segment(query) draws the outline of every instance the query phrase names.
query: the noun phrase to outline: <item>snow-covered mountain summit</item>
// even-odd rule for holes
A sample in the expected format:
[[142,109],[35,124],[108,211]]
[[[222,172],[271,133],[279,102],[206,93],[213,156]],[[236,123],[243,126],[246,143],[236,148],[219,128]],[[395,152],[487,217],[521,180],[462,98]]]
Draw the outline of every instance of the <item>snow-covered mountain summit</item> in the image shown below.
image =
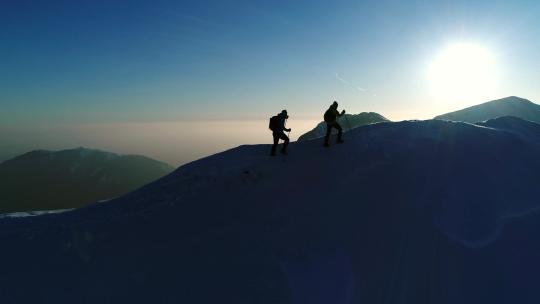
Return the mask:
[[[388,122],[389,120],[381,115],[377,113],[373,112],[363,112],[358,114],[345,114],[344,116],[336,118],[338,122],[342,126],[344,133],[359,126],[381,122]],[[326,132],[326,123],[323,121],[319,123],[313,129],[301,135],[298,139],[298,141],[302,141],[314,139],[319,138],[325,136]],[[333,134],[337,134],[337,132],[334,128]]]
[[540,105],[534,103],[526,99],[514,96],[504,98],[487,102],[449,113],[437,116],[435,119],[457,121],[461,121],[473,123],[506,116],[512,116],[517,117],[534,122],[540,123]]
[[[429,120],[381,123],[359,127],[345,134],[346,143],[325,149],[321,139],[291,144],[289,157],[269,157],[269,145],[241,146],[185,165],[161,179],[123,197],[77,210],[42,216],[0,219],[1,258],[7,262],[0,275],[0,293],[7,303],[33,303],[43,299],[57,303],[91,302],[96,303],[508,303],[537,303],[540,297],[536,290],[540,267],[540,223],[538,182],[540,178],[540,144],[495,125],[485,126],[456,122]],[[520,128],[530,122],[515,120],[512,128]]]

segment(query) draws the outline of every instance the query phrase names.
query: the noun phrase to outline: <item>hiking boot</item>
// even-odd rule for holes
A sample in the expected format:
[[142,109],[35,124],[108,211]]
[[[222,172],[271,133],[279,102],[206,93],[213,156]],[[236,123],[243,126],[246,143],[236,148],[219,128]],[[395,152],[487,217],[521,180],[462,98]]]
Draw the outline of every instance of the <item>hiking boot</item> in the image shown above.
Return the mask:
[[341,144],[345,142],[341,139],[340,139],[336,142],[339,144]]

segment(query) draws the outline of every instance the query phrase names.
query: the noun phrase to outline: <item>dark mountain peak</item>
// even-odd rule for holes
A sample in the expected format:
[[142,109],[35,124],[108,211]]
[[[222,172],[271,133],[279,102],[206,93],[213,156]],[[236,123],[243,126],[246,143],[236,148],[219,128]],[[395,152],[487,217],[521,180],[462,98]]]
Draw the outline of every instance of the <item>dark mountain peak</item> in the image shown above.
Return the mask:
[[517,103],[532,104],[532,102],[530,100],[516,96],[511,96],[507,97],[491,101],[487,102],[486,101],[486,105],[488,103]]
[[110,158],[121,157],[118,154],[101,150],[82,147],[77,148],[55,151],[40,149],[30,151],[16,157],[10,160],[22,160],[43,158],[54,157],[54,158],[58,157],[62,158],[68,156],[72,158],[82,158],[90,156],[104,156]]
[[41,149],[36,149],[38,150],[33,150],[25,153],[17,157],[28,156],[34,156],[47,155],[55,152],[53,152],[53,151]]
[[0,213],[5,212],[59,209],[65,209],[83,206],[90,203],[119,196],[157,179],[171,172],[174,168],[167,164],[147,157],[135,155],[121,155],[100,150],[79,147],[78,148],[56,151],[34,150],[0,164],[0,185],[5,186],[0,188]]
[[380,114],[375,112],[360,112],[362,113],[354,114],[349,114],[352,116],[368,116],[380,118],[385,120],[389,120],[387,118]]
[[[342,117],[338,118],[338,122],[342,125],[344,131],[348,131],[357,127],[364,125],[381,122],[388,122],[389,120],[383,116],[375,112],[362,112],[357,114],[346,114]],[[301,141],[315,139],[324,136],[326,131],[326,126],[323,120],[315,128],[299,137],[298,141]]]
[[71,154],[76,155],[82,158],[90,156],[96,156],[98,155],[105,156],[108,158],[113,158],[120,157],[120,155],[115,153],[110,152],[97,149],[93,149],[84,147],[79,147],[77,148],[58,151],[57,154]]
[[485,121],[499,117],[506,116],[512,116],[535,122],[540,122],[540,106],[526,99],[515,96],[511,96],[500,99],[494,100],[460,110],[437,116],[434,118],[436,119],[467,122],[474,123],[481,121]]
[[84,149],[81,150],[79,150],[79,156],[82,158],[95,155],[99,155],[109,160],[113,159],[117,159],[122,157],[123,156],[115,153],[98,150]]

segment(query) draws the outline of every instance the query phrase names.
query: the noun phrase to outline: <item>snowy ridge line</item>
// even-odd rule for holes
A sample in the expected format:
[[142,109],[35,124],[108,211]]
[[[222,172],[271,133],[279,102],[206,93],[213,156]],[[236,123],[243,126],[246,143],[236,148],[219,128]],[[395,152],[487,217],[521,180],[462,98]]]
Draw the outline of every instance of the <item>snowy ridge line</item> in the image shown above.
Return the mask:
[[[108,211],[105,216],[99,218],[95,217],[78,221],[65,223],[38,223],[33,226],[22,227],[11,231],[0,230],[0,235],[10,235],[21,232],[34,233],[42,229],[44,224],[50,229],[58,228],[57,229],[68,227],[75,228],[102,222],[113,222],[116,220],[134,216],[138,216],[143,219],[148,220],[148,214],[163,207],[172,206],[175,202],[165,201],[152,204],[145,208],[137,209],[137,211],[119,212],[118,208],[115,208],[112,204],[108,206]],[[114,203],[114,199],[105,199],[84,207],[76,209],[69,209],[46,211],[22,212],[9,213],[0,215],[0,225],[2,224],[2,220],[15,221],[26,220],[31,217],[45,216],[50,215],[59,215],[73,211],[79,211],[94,207],[97,205],[103,205],[106,203]]]
[[50,214],[54,214],[67,212],[75,209],[71,208],[69,209],[48,210],[32,211],[20,212],[16,212],[0,214],[0,219],[7,218],[15,218],[28,217],[32,217]]

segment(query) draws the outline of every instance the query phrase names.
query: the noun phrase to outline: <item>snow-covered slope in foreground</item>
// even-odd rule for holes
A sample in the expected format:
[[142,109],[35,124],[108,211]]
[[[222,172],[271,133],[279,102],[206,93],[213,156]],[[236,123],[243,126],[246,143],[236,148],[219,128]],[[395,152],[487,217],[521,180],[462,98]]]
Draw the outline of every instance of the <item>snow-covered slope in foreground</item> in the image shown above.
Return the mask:
[[538,141],[505,130],[463,123],[432,120],[377,124],[360,127],[346,134],[347,143],[323,149],[321,140],[293,143],[288,157],[269,158],[269,145],[243,146],[185,165],[166,177],[123,197],[81,209],[58,214],[0,220],[1,258],[4,262],[0,274],[0,296],[3,303],[400,303],[539,303],[538,282],[540,278],[540,227],[539,198],[540,162]]

